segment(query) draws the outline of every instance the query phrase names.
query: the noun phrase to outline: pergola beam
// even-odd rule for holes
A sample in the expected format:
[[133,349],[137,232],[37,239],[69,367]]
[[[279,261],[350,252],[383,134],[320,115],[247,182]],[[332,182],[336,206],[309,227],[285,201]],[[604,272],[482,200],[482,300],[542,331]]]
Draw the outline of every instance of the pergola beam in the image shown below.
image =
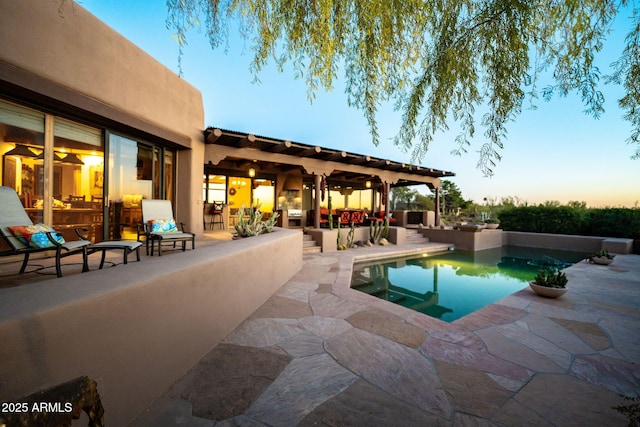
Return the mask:
[[238,141],[237,146],[239,148],[245,148],[251,145],[255,142],[256,138],[254,134],[248,134],[247,136],[243,138]]
[[318,146],[314,146],[304,150],[298,154],[302,157],[307,157],[314,156],[322,152],[322,148]]
[[288,149],[292,147],[292,142],[288,140],[281,142],[280,143],[273,146],[269,151],[274,153],[278,153]]

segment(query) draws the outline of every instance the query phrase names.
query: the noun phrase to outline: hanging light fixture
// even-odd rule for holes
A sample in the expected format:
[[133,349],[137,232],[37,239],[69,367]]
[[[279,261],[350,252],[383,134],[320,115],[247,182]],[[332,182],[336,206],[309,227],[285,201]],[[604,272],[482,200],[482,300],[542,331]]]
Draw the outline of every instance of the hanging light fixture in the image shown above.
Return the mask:
[[35,158],[38,156],[37,155],[24,145],[20,144],[16,144],[14,148],[5,154],[6,155],[16,156],[31,157]]
[[255,177],[256,170],[254,169],[256,168],[250,167],[248,173],[250,178],[251,177]]
[[371,181],[369,180],[368,179],[365,183],[366,188],[371,188]]
[[[54,152],[54,161],[62,161],[63,159],[63,157],[59,154],[56,152]],[[39,155],[35,156],[35,159],[38,160],[43,160],[44,158],[44,149]]]
[[63,163],[74,164],[80,165],[84,165],[83,161],[77,157],[77,155],[73,153],[69,153],[62,159]]

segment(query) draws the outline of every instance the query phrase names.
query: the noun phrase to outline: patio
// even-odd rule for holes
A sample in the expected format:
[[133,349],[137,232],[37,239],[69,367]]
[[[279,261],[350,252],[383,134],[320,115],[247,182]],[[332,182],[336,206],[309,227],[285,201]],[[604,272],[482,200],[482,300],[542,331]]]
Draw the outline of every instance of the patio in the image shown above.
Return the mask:
[[399,425],[407,426],[442,425],[627,425],[628,420],[612,407],[631,404],[620,396],[640,396],[640,379],[637,363],[640,353],[640,255],[619,255],[609,268],[581,262],[567,269],[570,291],[558,300],[537,297],[527,288],[466,317],[449,324],[349,289],[351,265],[355,256],[378,254],[402,247],[376,247],[306,256],[302,270],[192,369],[131,425],[136,426],[192,426],[235,425]]
[[[55,258],[47,257],[48,258],[38,257],[36,253],[30,257],[29,265],[25,274],[18,274],[22,260],[22,256],[14,259],[16,260],[8,263],[6,258],[0,259],[0,289],[5,288],[26,285],[56,278],[55,269]],[[196,238],[196,249],[224,242],[232,239],[232,235],[225,230],[206,231],[202,237]],[[81,255],[75,255],[63,259],[62,264],[63,278],[71,275],[80,274],[82,269],[82,260]],[[105,271],[113,267],[119,267],[123,264],[122,251],[107,251],[105,261]],[[98,270],[101,254],[97,253],[89,256],[89,267],[90,271]],[[145,263],[146,256],[144,244],[140,249],[141,262]],[[170,249],[163,253],[164,256],[180,252],[179,246],[175,251]],[[129,264],[137,263],[134,252],[129,257]],[[134,241],[136,235],[132,235]]]

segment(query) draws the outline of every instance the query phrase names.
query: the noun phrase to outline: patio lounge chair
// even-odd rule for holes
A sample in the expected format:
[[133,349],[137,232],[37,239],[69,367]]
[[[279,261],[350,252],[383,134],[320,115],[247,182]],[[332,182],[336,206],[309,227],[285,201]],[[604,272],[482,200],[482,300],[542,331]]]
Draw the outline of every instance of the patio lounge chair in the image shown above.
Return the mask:
[[142,236],[145,236],[147,256],[149,253],[149,243],[151,243],[151,256],[153,256],[155,243],[158,242],[158,255],[162,256],[162,243],[166,242],[173,243],[174,248],[177,242],[182,242],[182,251],[186,251],[186,242],[191,241],[192,245],[192,249],[195,249],[195,234],[184,230],[184,223],[180,223],[180,229],[176,226],[170,200],[142,199],[142,218],[143,222],[138,228],[138,241],[141,241]]
[[83,272],[88,270],[88,254],[87,249],[91,242],[84,239],[65,242],[60,233],[55,232],[52,228],[41,224],[35,226],[25,211],[15,190],[9,187],[0,186],[0,232],[2,239],[8,245],[9,250],[2,252],[3,256],[18,255],[25,255],[19,274],[24,274],[31,253],[55,251],[55,263],[57,276],[62,278],[61,263],[61,258],[71,255],[81,253],[83,257]]

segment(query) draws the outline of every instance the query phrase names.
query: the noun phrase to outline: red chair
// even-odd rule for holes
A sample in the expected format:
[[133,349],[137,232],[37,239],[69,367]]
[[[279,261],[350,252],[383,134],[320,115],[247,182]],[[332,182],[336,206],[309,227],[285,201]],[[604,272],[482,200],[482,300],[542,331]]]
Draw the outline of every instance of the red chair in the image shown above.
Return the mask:
[[[377,218],[375,219],[379,222],[383,222],[385,217],[386,212],[385,211],[381,211],[376,214]],[[389,220],[389,224],[393,224],[397,222],[396,218],[392,217],[390,217]]]
[[[327,226],[329,222],[328,217],[328,213],[329,213],[328,209],[320,209],[320,218],[319,223],[320,221],[320,227]],[[315,214],[316,216],[315,210],[311,210],[310,213],[311,221],[311,225],[315,224]]]
[[344,226],[346,226],[350,225],[351,221],[351,211],[350,211],[342,210],[344,211],[339,211],[340,220],[340,224]]
[[364,211],[357,210],[359,211],[353,211],[351,214],[351,222],[355,225],[359,225],[363,223],[365,218],[365,216]]

